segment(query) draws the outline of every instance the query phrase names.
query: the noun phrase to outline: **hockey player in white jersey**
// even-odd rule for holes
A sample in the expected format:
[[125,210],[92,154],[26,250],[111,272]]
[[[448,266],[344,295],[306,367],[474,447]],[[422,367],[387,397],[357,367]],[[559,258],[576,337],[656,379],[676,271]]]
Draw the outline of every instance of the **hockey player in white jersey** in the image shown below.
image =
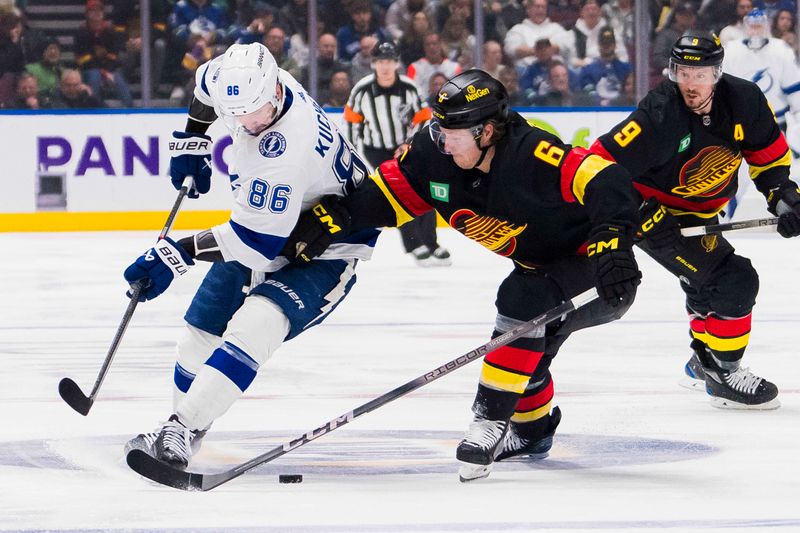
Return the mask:
[[[755,8],[744,17],[745,38],[728,42],[724,46],[725,52],[723,64],[724,72],[756,83],[766,97],[785,136],[789,146],[795,154],[800,153],[800,72],[794,52],[788,44],[781,39],[770,37],[770,24],[766,14],[761,9]],[[742,171],[736,198],[731,202],[726,210],[726,217],[730,218],[751,184],[747,173]],[[787,124],[787,115],[791,116]]]
[[126,453],[135,447],[174,465],[185,467],[208,427],[240,397],[254,379],[258,370],[284,341],[321,322],[345,297],[356,280],[354,269],[358,259],[369,259],[379,232],[371,229],[332,245],[327,253],[303,265],[290,264],[280,255],[303,210],[317,221],[316,230],[334,237],[338,232],[347,233],[347,218],[316,205],[323,195],[348,195],[367,175],[367,167],[320,107],[288,73],[278,68],[268,49],[259,43],[231,46],[224,54],[197,69],[197,81],[185,131],[172,134],[170,174],[177,188],[188,174],[196,180],[190,196],[209,192],[211,172],[209,165],[212,141],[205,133],[212,122],[221,118],[232,135],[230,180],[234,201],[230,221],[176,242],[166,237],[137,259],[123,274],[129,283],[143,285],[140,301],[155,298],[198,260],[214,261],[185,315],[186,330],[178,343],[174,377],[173,413],[159,430],[135,437],[126,444]]

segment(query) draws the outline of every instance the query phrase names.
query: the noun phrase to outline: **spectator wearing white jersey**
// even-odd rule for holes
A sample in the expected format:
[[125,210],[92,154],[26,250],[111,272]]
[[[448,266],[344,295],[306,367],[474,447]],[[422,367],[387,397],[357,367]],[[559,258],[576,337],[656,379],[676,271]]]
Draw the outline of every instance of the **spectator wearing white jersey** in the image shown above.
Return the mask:
[[506,54],[513,59],[517,68],[522,69],[532,63],[535,58],[534,44],[541,39],[546,38],[554,42],[556,38],[565,33],[565,29],[557,23],[550,21],[547,15],[548,5],[547,0],[527,0],[525,4],[527,16],[524,21],[512,27],[505,36],[504,47]]
[[442,72],[448,79],[461,72],[461,68],[458,63],[447,58],[439,34],[431,32],[423,38],[423,44],[425,55],[421,58],[408,66],[407,75],[415,84],[421,93],[427,90],[429,77],[437,72]]
[[726,26],[722,29],[719,35],[720,41],[723,46],[729,42],[745,38],[743,19],[753,8],[752,0],[737,0],[736,5],[736,10],[737,22],[734,24]]

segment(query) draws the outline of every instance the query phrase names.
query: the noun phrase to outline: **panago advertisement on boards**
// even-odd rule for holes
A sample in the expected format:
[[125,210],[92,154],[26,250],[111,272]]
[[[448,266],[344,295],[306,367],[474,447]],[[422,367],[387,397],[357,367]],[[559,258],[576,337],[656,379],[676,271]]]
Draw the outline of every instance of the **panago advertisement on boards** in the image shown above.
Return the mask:
[[[0,147],[0,156],[5,163],[4,179],[0,180],[0,213],[32,213],[40,211],[92,212],[153,211],[168,209],[174,199],[168,176],[169,155],[166,147],[173,130],[184,128],[186,113],[155,112],[134,114],[0,114],[5,140]],[[607,112],[570,112],[522,113],[535,124],[558,135],[566,142],[586,147],[595,138],[625,117],[625,111]],[[214,138],[212,192],[198,200],[194,200],[184,209],[201,210],[219,210],[228,208],[230,200],[228,189],[228,149],[232,140],[219,122],[213,125],[209,133]],[[341,124],[342,113],[331,112],[330,117]]]

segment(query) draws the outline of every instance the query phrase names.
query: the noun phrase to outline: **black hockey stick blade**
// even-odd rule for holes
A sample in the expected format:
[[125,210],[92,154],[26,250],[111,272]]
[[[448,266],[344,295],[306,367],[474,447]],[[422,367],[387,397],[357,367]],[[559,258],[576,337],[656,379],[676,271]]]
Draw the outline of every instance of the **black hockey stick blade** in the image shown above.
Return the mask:
[[370,412],[460,368],[496,349],[506,345],[525,334],[549,323],[572,311],[597,299],[599,295],[594,287],[586,291],[538,316],[492,339],[483,345],[452,360],[326,423],[247,461],[222,472],[210,474],[193,473],[177,469],[152,457],[143,451],[134,449],[127,454],[126,460],[130,468],[148,479],[177,489],[207,491],[231,480],[261,465],[272,461],[330,432],[351,422],[356,418]]
[[193,473],[178,469],[167,463],[159,461],[144,451],[137,449],[133,449],[126,455],[126,461],[129,467],[140,475],[163,485],[186,491],[207,491],[227,481],[229,477],[226,472],[215,474],[209,474]]
[[83,416],[87,416],[94,402],[92,398],[87,397],[73,380],[69,378],[63,378],[59,383],[58,389],[61,397],[70,407]]

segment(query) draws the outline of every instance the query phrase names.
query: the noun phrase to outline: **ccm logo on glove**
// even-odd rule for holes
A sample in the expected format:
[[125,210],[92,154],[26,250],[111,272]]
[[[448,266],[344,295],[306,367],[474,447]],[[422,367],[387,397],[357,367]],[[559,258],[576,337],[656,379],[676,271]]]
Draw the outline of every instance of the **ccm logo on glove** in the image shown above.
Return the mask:
[[589,244],[587,247],[587,255],[590,257],[596,254],[602,253],[607,250],[617,250],[619,246],[619,237],[615,237],[607,241],[601,241],[594,243]]
[[313,209],[314,214],[317,215],[319,222],[323,224],[328,233],[333,234],[340,232],[342,230],[341,226],[337,225],[332,217],[321,204],[316,204]]

